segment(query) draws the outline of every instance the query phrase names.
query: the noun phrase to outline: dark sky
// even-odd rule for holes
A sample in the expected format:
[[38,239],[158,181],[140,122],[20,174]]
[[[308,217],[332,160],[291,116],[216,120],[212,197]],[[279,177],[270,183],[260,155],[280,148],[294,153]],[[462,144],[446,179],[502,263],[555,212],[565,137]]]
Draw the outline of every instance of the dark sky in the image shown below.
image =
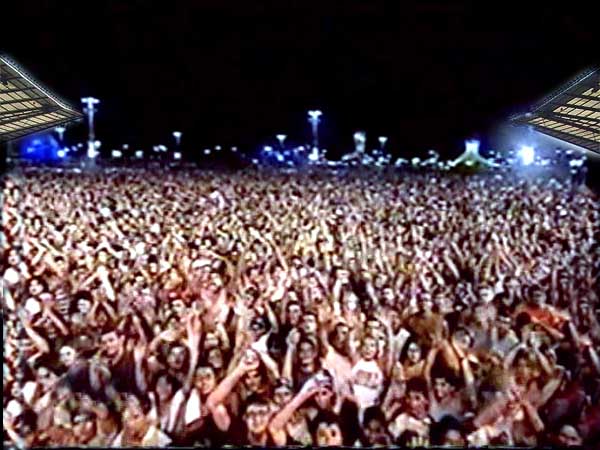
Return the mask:
[[475,6],[441,1],[389,7],[393,2],[363,1],[310,2],[284,1],[277,2],[208,0],[155,2],[136,0],[108,1],[5,1],[1,7],[2,23],[16,26],[0,30],[2,49],[57,93],[78,106],[80,96],[92,95],[102,99],[97,120],[99,138],[110,148],[127,141],[137,147],[172,142],[171,130],[181,129],[188,152],[217,144],[241,146],[245,150],[271,139],[277,132],[286,132],[295,143],[309,138],[306,109],[323,109],[322,143],[336,153],[348,150],[354,130],[365,128],[372,139],[381,134],[390,136],[389,149],[414,152],[432,148],[455,153],[465,136],[484,135],[496,122],[534,102],[586,67],[598,63],[600,56],[599,24],[591,11],[546,3],[543,7],[522,5],[500,8],[481,1]]

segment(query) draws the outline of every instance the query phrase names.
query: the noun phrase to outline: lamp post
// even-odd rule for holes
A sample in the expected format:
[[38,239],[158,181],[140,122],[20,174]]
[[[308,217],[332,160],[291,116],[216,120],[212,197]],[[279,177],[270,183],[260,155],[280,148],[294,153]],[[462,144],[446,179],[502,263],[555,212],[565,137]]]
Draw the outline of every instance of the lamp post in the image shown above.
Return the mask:
[[282,149],[284,149],[284,143],[287,137],[287,135],[283,134],[277,134],[276,137],[279,142]]
[[380,136],[378,139],[378,140],[380,144],[380,150],[383,154],[384,153],[385,147],[386,142],[387,144],[388,138],[389,137],[384,136]]
[[318,144],[319,146],[318,137],[318,127],[320,120],[320,116],[322,116],[322,112],[319,110],[312,110],[308,112],[309,117],[309,121],[312,127],[313,143],[313,151],[318,150]]
[[95,142],[94,125],[94,114],[97,110],[93,107],[101,102],[97,99],[92,97],[86,97],[81,99],[82,103],[87,106],[83,110],[86,115],[87,113],[88,121],[88,151],[87,155],[90,166],[95,166],[95,158],[97,155]]

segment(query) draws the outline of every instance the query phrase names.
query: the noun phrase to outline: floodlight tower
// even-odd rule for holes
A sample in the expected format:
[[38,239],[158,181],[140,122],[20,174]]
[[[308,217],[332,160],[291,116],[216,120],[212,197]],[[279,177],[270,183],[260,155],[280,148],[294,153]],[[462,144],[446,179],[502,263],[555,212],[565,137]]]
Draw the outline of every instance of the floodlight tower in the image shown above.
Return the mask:
[[318,148],[319,143],[318,140],[318,127],[320,120],[320,116],[322,116],[322,112],[319,110],[311,110],[307,112],[309,116],[309,121],[312,126],[313,142],[313,151]]
[[380,136],[378,139],[378,140],[380,144],[380,150],[382,153],[383,154],[384,152],[386,142],[387,144],[388,138],[389,137],[384,136]]
[[60,143],[61,143],[62,146],[64,131],[65,133],[66,129],[64,126],[58,126],[54,128],[54,131],[56,131],[58,135]]
[[276,137],[279,142],[282,149],[284,148],[284,143],[287,137],[287,135],[283,134],[277,134]]
[[97,110],[93,107],[101,102],[97,99],[92,97],[86,97],[81,99],[82,103],[86,106],[83,111],[88,117],[88,160],[92,166],[95,162],[95,158],[97,153],[96,149],[94,129],[94,114]]

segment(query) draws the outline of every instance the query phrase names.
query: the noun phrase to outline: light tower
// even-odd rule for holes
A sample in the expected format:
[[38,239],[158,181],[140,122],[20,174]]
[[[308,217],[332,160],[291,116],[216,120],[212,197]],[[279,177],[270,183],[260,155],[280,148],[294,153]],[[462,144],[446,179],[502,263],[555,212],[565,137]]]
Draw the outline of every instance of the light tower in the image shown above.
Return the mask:
[[387,144],[388,138],[389,137],[384,136],[380,136],[378,139],[378,140],[380,144],[380,150],[383,154],[384,152],[386,142]]
[[309,121],[312,126],[313,142],[313,151],[318,150],[319,143],[318,140],[318,127],[320,120],[320,116],[322,116],[322,112],[319,110],[312,110],[308,112],[309,117]]
[[101,102],[97,99],[92,97],[86,97],[81,99],[82,103],[86,106],[83,111],[88,117],[88,127],[89,131],[88,136],[88,152],[87,154],[89,163],[93,166],[95,162],[95,158],[97,154],[96,149],[94,129],[94,114],[97,110],[93,107]]
[[284,143],[287,137],[287,135],[283,134],[277,134],[276,137],[279,142],[282,149],[284,148]]
[[66,129],[64,126],[58,126],[54,128],[54,131],[58,134],[59,140],[62,146],[64,131],[65,133]]

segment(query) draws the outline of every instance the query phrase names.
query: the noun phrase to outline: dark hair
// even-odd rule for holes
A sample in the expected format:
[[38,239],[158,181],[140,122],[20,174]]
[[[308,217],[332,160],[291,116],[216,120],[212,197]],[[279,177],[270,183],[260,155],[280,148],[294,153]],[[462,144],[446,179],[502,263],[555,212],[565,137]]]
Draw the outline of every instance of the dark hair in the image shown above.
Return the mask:
[[181,382],[175,377],[171,374],[165,369],[161,369],[154,377],[154,384],[155,389],[157,383],[160,378],[165,377],[167,382],[173,389],[173,394],[177,392],[182,386]]
[[378,421],[385,424],[386,423],[386,419],[384,414],[380,407],[376,406],[373,406],[366,409],[364,413],[363,424],[366,426],[369,422],[374,421]]
[[428,395],[428,390],[427,383],[424,378],[419,377],[416,377],[409,379],[406,385],[406,391],[407,395],[410,391],[422,393],[426,398]]

